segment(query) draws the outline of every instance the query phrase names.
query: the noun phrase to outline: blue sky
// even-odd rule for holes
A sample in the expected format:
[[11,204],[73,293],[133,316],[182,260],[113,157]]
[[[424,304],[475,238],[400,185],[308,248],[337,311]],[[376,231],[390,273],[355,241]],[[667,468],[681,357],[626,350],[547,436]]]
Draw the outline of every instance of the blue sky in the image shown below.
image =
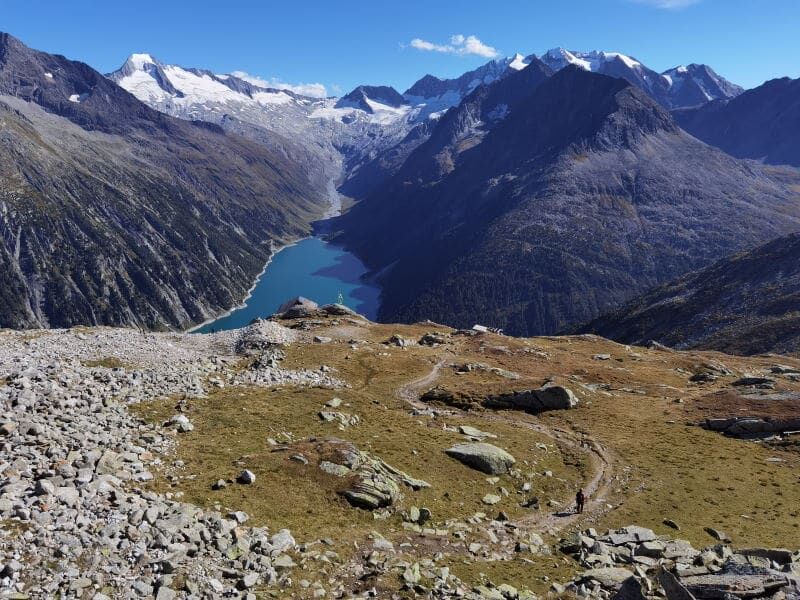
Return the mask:
[[30,46],[86,62],[104,72],[116,69],[131,52],[148,52],[168,63],[207,68],[219,73],[239,70],[276,82],[320,84],[335,95],[362,83],[395,85],[401,92],[422,75],[454,76],[486,62],[494,50],[500,55],[539,53],[558,45],[576,50],[600,49],[628,53],[658,71],[689,62],[707,63],[728,79],[750,88],[776,76],[800,76],[800,0],[571,0],[567,2],[527,0],[497,2],[392,0],[388,1],[304,0],[291,2],[223,0],[139,0],[0,0],[0,29],[19,37]]

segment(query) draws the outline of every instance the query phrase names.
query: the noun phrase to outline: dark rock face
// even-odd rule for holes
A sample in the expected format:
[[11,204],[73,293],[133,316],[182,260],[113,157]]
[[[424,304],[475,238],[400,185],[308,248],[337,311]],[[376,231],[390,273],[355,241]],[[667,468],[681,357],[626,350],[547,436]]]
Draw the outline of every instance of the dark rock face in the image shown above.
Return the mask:
[[491,89],[481,88],[442,119],[427,141],[412,153],[399,173],[352,210],[343,220],[344,240],[377,272],[384,291],[380,319],[412,321],[428,318],[462,328],[481,322],[521,336],[557,332],[568,325],[584,322],[647,289],[728,254],[800,228],[797,194],[754,164],[737,161],[685,134],[665,111],[642,92],[624,81],[569,67],[533,86],[528,94],[513,85],[518,77],[529,77],[528,68],[499,82],[517,94],[490,128],[486,126]]
[[467,72],[456,78],[450,79],[442,79],[428,74],[416,82],[404,92],[404,96],[419,98],[432,98],[452,94],[456,96],[463,97],[467,95],[480,85],[487,85],[499,80],[510,73],[509,58],[490,61],[474,70]]
[[765,417],[733,417],[727,418],[706,419],[704,426],[708,429],[721,432],[734,437],[761,437],[773,434],[800,430],[800,418],[788,418],[784,419]]
[[[430,75],[426,75],[405,92],[403,101],[432,103],[444,106],[455,105],[441,119],[452,121],[462,121],[461,126],[477,126],[484,130],[493,126],[504,114],[503,109],[489,115],[502,101],[484,103],[487,89],[502,87],[502,81],[508,77],[517,77],[518,70],[510,66],[512,59],[501,59],[492,61],[455,79],[440,79]],[[366,198],[400,170],[415,150],[427,141],[438,126],[436,119],[427,119],[418,123],[397,143],[382,150],[350,172],[340,189],[343,194],[360,199]],[[535,57],[524,58],[526,77],[516,79],[515,87],[519,90],[530,92],[532,88],[526,88],[525,78],[542,80],[553,72]],[[485,110],[478,112],[488,117],[486,123],[477,123],[468,116],[474,111],[476,105],[484,105]],[[448,140],[448,135],[440,133],[439,150],[455,139]],[[495,92],[493,97],[500,98],[503,94]],[[357,96],[360,108],[364,104]]]
[[446,113],[432,130],[428,139],[411,154],[398,172],[397,179],[414,184],[424,184],[436,181],[453,170],[462,153],[479,144],[488,132],[500,126],[513,110],[517,110],[552,73],[551,69],[534,58],[532,63],[523,70],[510,74],[492,85],[480,86],[460,104]]
[[697,108],[675,111],[674,116],[681,126],[692,135],[737,157],[756,159],[771,164],[784,164],[800,166],[800,145],[797,141],[800,137],[800,79],[783,78],[770,81],[733,99],[711,102]]
[[300,170],[280,154],[233,135],[226,135],[215,125],[181,121],[152,110],[87,65],[29,49],[10,35],[0,34],[0,276],[0,327],[65,327],[82,324],[137,325],[148,327],[184,327],[236,304],[271,252],[271,241],[287,240],[307,232],[309,222],[322,211],[323,198]]
[[629,343],[638,343],[651,339],[680,348],[704,348],[744,354],[769,352],[797,352],[800,348],[800,233],[777,239],[753,250],[728,257],[704,269],[690,273],[648,293],[617,310],[599,318],[580,329]]
[[362,198],[366,197],[385,181],[399,170],[412,152],[429,138],[431,132],[435,127],[435,121],[427,120],[414,126],[401,141],[382,152],[362,165],[343,182],[339,189],[342,194],[355,198]]
[[354,107],[359,108],[370,114],[374,113],[372,106],[370,106],[370,101],[397,108],[407,103],[403,96],[393,88],[389,86],[360,86],[341,98],[337,103],[337,107]]

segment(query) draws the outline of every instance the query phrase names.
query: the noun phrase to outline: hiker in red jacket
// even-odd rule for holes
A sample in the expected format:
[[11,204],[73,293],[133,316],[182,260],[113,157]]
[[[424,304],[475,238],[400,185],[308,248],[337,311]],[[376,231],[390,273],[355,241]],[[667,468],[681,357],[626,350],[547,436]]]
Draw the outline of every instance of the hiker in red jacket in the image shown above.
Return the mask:
[[579,515],[583,512],[585,501],[585,496],[582,489],[579,489],[576,494],[576,511]]

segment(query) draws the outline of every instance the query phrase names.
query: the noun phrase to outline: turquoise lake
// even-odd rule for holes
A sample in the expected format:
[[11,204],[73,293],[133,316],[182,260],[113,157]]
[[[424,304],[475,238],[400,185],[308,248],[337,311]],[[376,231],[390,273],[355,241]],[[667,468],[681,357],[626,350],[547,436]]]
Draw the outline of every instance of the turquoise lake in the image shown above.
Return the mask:
[[318,237],[305,239],[276,253],[262,275],[244,306],[197,329],[196,334],[244,327],[257,317],[265,318],[273,314],[283,302],[297,296],[304,296],[322,305],[337,302],[341,292],[345,305],[370,319],[376,318],[379,305],[380,288],[362,281],[362,277],[367,271],[365,265],[355,256],[341,247],[329,243]]

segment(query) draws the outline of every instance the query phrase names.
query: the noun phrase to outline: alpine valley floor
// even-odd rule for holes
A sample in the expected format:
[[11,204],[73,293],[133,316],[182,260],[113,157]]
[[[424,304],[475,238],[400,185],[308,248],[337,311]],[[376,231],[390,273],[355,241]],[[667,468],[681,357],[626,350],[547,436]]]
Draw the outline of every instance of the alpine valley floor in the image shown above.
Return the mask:
[[[639,597],[675,596],[675,584],[703,599],[723,589],[737,597],[798,597],[800,535],[800,443],[789,432],[746,440],[714,431],[714,419],[751,417],[749,424],[789,423],[800,407],[800,358],[771,355],[751,357],[620,345],[595,336],[519,338],[455,330],[428,322],[409,325],[374,324],[340,306],[302,305],[283,317],[216,334],[145,333],[109,328],[0,332],[0,597],[159,598],[407,598],[526,598],[553,595],[609,598],[632,587]],[[590,496],[584,514],[573,514],[573,497],[580,487]]]

